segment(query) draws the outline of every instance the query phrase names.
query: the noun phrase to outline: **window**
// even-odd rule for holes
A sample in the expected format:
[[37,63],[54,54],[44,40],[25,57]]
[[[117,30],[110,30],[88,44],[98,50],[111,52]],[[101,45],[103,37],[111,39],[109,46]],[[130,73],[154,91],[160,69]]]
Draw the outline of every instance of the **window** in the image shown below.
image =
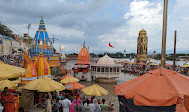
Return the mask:
[[101,72],[104,72],[104,68],[103,69],[102,67]]
[[108,69],[110,68],[105,68],[107,73],[108,72],[110,71]]
[[100,72],[100,68],[97,68],[97,72]]

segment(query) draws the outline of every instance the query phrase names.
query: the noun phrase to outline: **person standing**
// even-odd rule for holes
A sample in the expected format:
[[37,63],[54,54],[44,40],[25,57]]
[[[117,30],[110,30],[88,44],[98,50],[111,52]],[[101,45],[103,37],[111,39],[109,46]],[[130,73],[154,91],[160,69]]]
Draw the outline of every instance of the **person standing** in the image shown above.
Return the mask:
[[101,112],[107,112],[108,106],[108,104],[105,104],[105,99],[102,99],[102,104],[100,104],[101,110]]
[[59,102],[59,97],[58,99],[57,97],[56,102],[55,101],[52,108],[52,112],[59,112],[60,103]]
[[3,103],[2,98],[5,96],[6,92],[7,90],[8,92],[8,87],[5,87],[3,92],[1,94],[1,102],[3,106]]
[[4,108],[4,112],[15,112],[15,99],[13,93],[12,95],[8,89],[5,93],[5,95],[3,95],[2,100]]
[[46,108],[46,112],[52,112],[51,109],[51,100],[48,94],[46,101],[45,102]]
[[99,103],[98,105],[98,101],[99,100],[95,99],[93,101],[93,105],[94,109],[93,107],[92,112],[93,112],[93,108],[94,110],[94,112],[101,112],[101,109]]
[[81,99],[78,99],[77,101],[77,105],[76,103],[75,108],[76,112],[83,112],[83,104],[81,103]]
[[74,99],[71,104],[69,110],[69,112],[76,112],[75,106],[77,103],[78,102]]
[[70,96],[66,95],[65,99],[63,100],[61,104],[63,108],[63,112],[69,112],[70,107],[71,103],[71,101],[67,98]]
[[90,112],[90,104],[89,106],[90,101],[88,100],[87,99],[87,103],[84,104],[84,110],[82,111],[86,112]]

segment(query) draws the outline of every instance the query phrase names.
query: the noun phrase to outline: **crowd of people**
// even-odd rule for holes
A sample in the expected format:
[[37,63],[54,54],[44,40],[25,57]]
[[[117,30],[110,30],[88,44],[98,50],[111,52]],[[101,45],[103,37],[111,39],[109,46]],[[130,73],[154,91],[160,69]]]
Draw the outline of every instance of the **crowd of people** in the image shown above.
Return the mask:
[[[49,93],[51,92],[46,93],[41,93],[43,94],[44,94],[43,98],[40,98],[39,98],[34,101],[39,100],[41,101],[37,101],[41,105],[42,103],[44,107],[39,107],[45,109],[44,112],[114,112],[114,103],[113,105],[110,101],[107,105],[105,99],[96,99],[95,96],[92,96],[90,100],[84,95],[83,98],[80,98],[80,94],[79,91],[75,90],[73,91],[66,90],[59,92],[55,92]],[[3,92],[1,92],[0,103],[0,112],[14,112],[16,111],[15,98],[14,94],[7,88],[9,87],[5,87]],[[24,109],[20,107],[19,111],[20,110],[24,111],[22,110]],[[36,93],[39,95],[40,93]],[[42,99],[44,100],[42,101],[41,99]]]
[[[131,74],[138,75],[142,75],[149,72],[150,71],[157,69],[161,66],[159,65],[145,65],[131,64],[124,64],[123,67],[124,72],[127,72]],[[181,74],[185,75],[189,75],[189,68],[185,67],[177,66],[175,67],[175,71],[176,71]],[[173,66],[168,64],[166,64],[165,68],[172,70],[173,70]]]
[[[57,97],[52,96],[52,98],[51,100],[51,96],[47,95],[46,97],[45,104],[46,112],[113,112],[114,110],[114,104],[110,104],[112,103],[110,101],[109,104],[106,104],[105,99],[96,99],[95,96],[92,96],[90,100],[84,96],[83,98],[80,98],[80,94],[76,91],[71,92],[63,91],[65,92],[60,92]],[[57,99],[53,102],[55,103],[51,103],[55,98]],[[51,107],[52,105],[52,109]]]
[[22,66],[21,63],[21,56],[19,55],[3,55],[1,56],[0,57],[0,61],[3,61],[4,63],[16,66],[21,67]]

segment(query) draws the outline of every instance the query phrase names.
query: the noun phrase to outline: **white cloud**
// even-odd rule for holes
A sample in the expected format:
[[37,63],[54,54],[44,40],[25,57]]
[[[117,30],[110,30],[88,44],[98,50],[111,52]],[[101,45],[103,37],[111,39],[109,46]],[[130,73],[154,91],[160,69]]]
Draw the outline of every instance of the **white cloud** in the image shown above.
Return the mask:
[[[116,47],[116,49],[111,51],[123,51],[123,49],[125,49],[130,52],[136,52],[137,43],[137,39],[139,31],[143,28],[146,30],[149,38],[149,49],[153,49],[152,50],[157,48],[157,41],[161,42],[161,38],[162,18],[162,4],[159,3],[157,4],[152,3],[146,0],[135,0],[130,3],[130,7],[129,11],[125,13],[124,17],[125,23],[118,28],[114,30],[111,34],[102,35],[98,37],[98,38],[102,40],[102,43],[106,43],[109,41],[111,41]],[[158,43],[159,48],[162,46]]]
[[48,28],[49,32],[56,35],[60,35],[68,37],[71,36],[79,37],[83,37],[84,34],[86,34],[82,31],[75,29],[68,28],[60,27],[56,25],[47,25],[46,27]]

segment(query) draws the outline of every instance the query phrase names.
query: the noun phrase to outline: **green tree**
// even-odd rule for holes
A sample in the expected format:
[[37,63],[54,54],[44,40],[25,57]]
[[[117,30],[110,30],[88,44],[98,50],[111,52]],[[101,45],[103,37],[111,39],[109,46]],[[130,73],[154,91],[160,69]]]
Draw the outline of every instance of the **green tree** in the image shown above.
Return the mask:
[[0,22],[0,34],[2,35],[9,36],[13,36],[12,33],[14,32],[5,25]]

